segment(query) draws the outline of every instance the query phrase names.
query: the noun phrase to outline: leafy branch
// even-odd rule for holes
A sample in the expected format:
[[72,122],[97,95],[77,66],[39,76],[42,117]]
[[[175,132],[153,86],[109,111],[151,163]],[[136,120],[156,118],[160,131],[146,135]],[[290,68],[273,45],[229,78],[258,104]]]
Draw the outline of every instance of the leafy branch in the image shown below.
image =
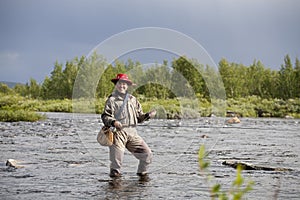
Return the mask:
[[[222,190],[222,186],[220,184],[216,184],[212,185],[210,189],[211,197],[212,200],[218,199],[221,200],[226,200],[231,199],[236,200],[240,200],[245,194],[253,189],[254,182],[250,181],[244,186],[245,179],[242,176],[242,167],[239,165],[237,168],[236,177],[228,191],[226,191]],[[207,161],[207,158],[208,154],[205,150],[205,146],[201,144],[198,154],[198,161],[201,174],[205,176],[206,180],[209,184],[211,181],[213,176],[210,174],[208,169],[210,165],[209,161]]]

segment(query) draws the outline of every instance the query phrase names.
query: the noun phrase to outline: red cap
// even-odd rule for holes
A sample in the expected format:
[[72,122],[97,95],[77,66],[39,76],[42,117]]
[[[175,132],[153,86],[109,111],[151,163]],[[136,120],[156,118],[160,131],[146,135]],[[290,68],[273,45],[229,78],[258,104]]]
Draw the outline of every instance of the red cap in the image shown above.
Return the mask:
[[129,79],[127,74],[117,74],[116,78],[111,79],[111,80],[115,85],[119,80],[124,81],[129,85],[133,85],[133,82]]

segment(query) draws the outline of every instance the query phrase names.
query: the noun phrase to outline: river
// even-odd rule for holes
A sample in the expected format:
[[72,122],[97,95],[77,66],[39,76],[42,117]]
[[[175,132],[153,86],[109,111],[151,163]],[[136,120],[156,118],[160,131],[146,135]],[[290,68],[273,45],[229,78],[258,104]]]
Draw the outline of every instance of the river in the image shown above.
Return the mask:
[[[1,199],[210,199],[210,187],[218,182],[223,190],[228,190],[236,176],[236,169],[221,164],[225,160],[235,160],[261,166],[267,166],[288,168],[292,171],[281,172],[257,170],[243,170],[242,175],[246,184],[249,180],[254,182],[253,189],[245,195],[245,199],[300,199],[300,165],[299,161],[300,149],[300,120],[296,119],[261,118],[241,118],[241,124],[225,124],[225,118],[203,118],[188,120],[165,120],[153,119],[137,127],[139,133],[153,151],[154,157],[150,168],[148,180],[140,180],[136,175],[137,161],[127,150],[125,154],[121,179],[113,180],[108,176],[109,169],[108,148],[99,145],[96,140],[96,136],[101,124],[100,115],[88,114],[46,113],[48,117],[46,121],[32,122],[0,122],[0,189]],[[208,154],[210,181],[200,172],[198,162],[198,152],[200,145],[205,145]],[[23,167],[15,169],[5,166],[7,159],[15,159]]]

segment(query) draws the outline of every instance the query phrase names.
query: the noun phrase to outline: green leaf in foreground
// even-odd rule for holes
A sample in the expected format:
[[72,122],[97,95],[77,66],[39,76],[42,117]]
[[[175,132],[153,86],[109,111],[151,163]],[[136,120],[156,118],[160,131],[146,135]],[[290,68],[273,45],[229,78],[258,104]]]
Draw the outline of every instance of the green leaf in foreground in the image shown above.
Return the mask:
[[206,156],[205,147],[206,146],[202,145],[201,146],[198,153],[198,160],[200,169],[203,170],[207,169],[209,166],[209,162],[205,161]]
[[[214,200],[214,199],[225,200],[231,199],[235,200],[239,200],[243,198],[247,192],[248,192],[253,189],[252,186],[254,185],[254,181],[250,181],[245,185],[244,177],[243,179],[242,174],[242,167],[239,165],[237,168],[236,177],[228,191],[226,191],[222,190],[222,185],[218,184],[213,184],[215,185],[210,186],[211,199]],[[198,160],[200,171],[202,172],[206,171],[206,173],[202,173],[206,178],[207,183],[210,185],[213,176],[208,172],[209,162],[204,159],[206,159],[208,154],[205,150],[205,146],[201,145],[198,152]]]

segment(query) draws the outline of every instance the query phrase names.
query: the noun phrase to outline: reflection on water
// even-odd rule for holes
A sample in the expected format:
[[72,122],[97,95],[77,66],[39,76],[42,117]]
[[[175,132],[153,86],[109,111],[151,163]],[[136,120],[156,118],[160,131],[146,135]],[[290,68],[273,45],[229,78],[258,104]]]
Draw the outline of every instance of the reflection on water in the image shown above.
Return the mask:
[[[290,168],[292,172],[256,171],[242,171],[246,181],[251,180],[255,182],[254,190],[247,194],[246,199],[296,199],[300,197],[299,148],[300,136],[299,132],[300,120],[290,119],[256,119],[242,118],[240,124],[230,125],[224,125],[225,119],[211,118],[204,118],[180,121],[172,120],[152,120],[138,127],[138,130],[153,151],[154,157],[150,170],[149,179],[141,180],[136,174],[138,161],[126,151],[122,170],[123,176],[118,179],[111,179],[108,175],[109,169],[108,148],[100,146],[96,141],[97,132],[101,124],[99,115],[48,113],[49,118],[45,121],[31,123],[27,122],[5,123],[0,123],[0,150],[1,154],[0,167],[0,192],[3,199],[35,199],[39,198],[52,199],[62,198],[103,199],[209,199],[209,186],[215,183],[220,183],[223,189],[228,189],[235,177],[235,170],[227,166],[222,165],[222,161],[232,159],[263,166]],[[214,177],[211,183],[207,183],[204,177],[200,176],[197,159],[197,152],[201,144],[204,144],[209,152],[210,170]],[[23,168],[15,169],[5,166],[6,159],[16,159]]]
[[138,199],[141,197],[145,197],[144,195],[146,194],[145,191],[149,186],[150,182],[149,183],[150,179],[141,179],[139,178],[135,179],[131,178],[127,179],[118,178],[114,178],[108,181],[108,185],[103,190],[107,191],[106,196],[106,198],[111,199],[119,199],[123,197],[131,199]]

